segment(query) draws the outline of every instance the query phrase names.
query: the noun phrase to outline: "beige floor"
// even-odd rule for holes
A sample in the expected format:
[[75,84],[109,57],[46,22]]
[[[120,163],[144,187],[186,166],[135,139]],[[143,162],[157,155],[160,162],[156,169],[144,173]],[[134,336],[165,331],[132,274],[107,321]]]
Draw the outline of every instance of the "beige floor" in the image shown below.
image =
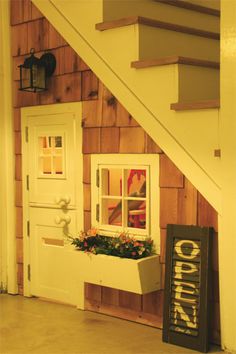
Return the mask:
[[[0,295],[0,354],[7,354],[75,354],[79,353],[84,354],[111,354],[146,353],[150,354],[155,353],[189,354],[197,352],[172,345],[162,343],[160,330],[154,328],[107,316],[85,311],[81,311],[71,307],[47,302],[34,298],[29,299],[18,296]],[[220,354],[219,348],[212,348],[211,352]]]

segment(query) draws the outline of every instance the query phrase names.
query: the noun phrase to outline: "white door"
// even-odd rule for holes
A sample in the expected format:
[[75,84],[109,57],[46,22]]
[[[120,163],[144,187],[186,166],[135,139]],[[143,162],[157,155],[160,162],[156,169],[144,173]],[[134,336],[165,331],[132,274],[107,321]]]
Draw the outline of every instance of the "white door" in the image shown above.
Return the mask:
[[76,296],[73,292],[74,287],[73,276],[74,271],[70,263],[70,256],[73,249],[68,240],[67,235],[75,235],[83,228],[82,221],[83,217],[82,178],[81,126],[79,117],[81,110],[79,104],[71,105],[58,105],[50,107],[34,107],[23,111],[23,124],[26,132],[24,144],[24,159],[25,189],[26,202],[24,206],[27,210],[28,225],[27,230],[28,235],[25,241],[28,245],[27,281],[29,285],[31,295],[42,297],[69,303],[76,303]]

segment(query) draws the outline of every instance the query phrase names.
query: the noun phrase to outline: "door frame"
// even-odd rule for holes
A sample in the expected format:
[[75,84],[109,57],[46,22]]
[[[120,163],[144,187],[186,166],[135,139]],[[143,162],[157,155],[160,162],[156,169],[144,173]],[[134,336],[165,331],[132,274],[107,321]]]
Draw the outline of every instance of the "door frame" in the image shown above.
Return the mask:
[[[74,102],[72,103],[67,103],[48,105],[29,107],[25,107],[21,109],[21,121],[22,143],[22,189],[23,211],[23,247],[24,287],[24,296],[32,297],[30,280],[28,274],[30,262],[30,238],[28,235],[29,206],[29,192],[27,189],[27,176],[29,169],[29,158],[27,141],[26,141],[28,132],[26,127],[30,117],[42,115],[51,115],[67,113],[71,113],[75,116],[76,130],[76,156],[82,156],[78,161],[76,172],[76,190],[77,200],[79,195],[82,197],[80,199],[83,206],[83,169],[82,146],[82,102]],[[83,229],[83,207],[78,213],[77,218]]]

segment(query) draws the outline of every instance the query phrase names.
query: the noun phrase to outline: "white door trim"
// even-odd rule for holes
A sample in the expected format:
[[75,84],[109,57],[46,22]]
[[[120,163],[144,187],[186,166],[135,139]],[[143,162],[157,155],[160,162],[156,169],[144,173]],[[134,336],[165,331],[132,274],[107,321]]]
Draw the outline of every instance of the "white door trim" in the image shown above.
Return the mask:
[[[27,107],[21,109],[21,120],[22,142],[22,178],[23,216],[23,227],[24,259],[24,296],[31,296],[30,280],[28,278],[28,267],[31,263],[30,256],[30,237],[28,236],[27,223],[29,219],[29,205],[27,185],[27,176],[29,168],[28,165],[30,157],[28,153],[28,148],[26,140],[27,138],[26,136],[27,132],[26,128],[27,126],[29,117],[42,115],[46,114],[51,115],[67,113],[72,113],[75,117],[77,122],[80,123],[82,119],[82,102],[76,102],[74,103],[70,103],[50,105],[41,106]],[[77,142],[76,147],[76,151],[78,157],[82,152],[82,131],[81,124],[78,124],[79,129],[76,130],[76,140]],[[83,189],[82,178],[80,180],[79,176],[76,176],[77,183],[76,186],[76,195],[80,196],[80,200],[83,206]],[[77,175],[79,170],[82,176],[82,172],[83,168],[82,159],[78,159],[78,164],[80,164],[77,169]],[[78,216],[79,220],[79,224],[83,226],[83,211],[82,209]]]
[[17,293],[16,258],[15,217],[15,208],[14,197],[15,193],[14,170],[14,138],[12,112],[12,94],[11,55],[10,16],[10,2],[7,0],[5,1],[0,1],[0,81],[0,141],[0,168],[1,172],[0,177],[0,257],[0,287],[12,294]]

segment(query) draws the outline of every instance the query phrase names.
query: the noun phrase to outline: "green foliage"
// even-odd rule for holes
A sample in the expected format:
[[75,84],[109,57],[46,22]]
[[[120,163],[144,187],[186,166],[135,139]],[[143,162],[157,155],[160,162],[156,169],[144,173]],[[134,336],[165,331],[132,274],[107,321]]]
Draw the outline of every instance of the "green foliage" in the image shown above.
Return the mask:
[[138,259],[143,258],[149,256],[154,253],[153,245],[153,241],[149,238],[144,240],[138,240],[124,233],[121,234],[117,237],[113,237],[103,236],[96,233],[96,230],[92,229],[85,233],[81,232],[78,238],[70,238],[72,244],[75,245],[76,249],[83,251],[88,252],[95,254],[103,254],[125,258]]

